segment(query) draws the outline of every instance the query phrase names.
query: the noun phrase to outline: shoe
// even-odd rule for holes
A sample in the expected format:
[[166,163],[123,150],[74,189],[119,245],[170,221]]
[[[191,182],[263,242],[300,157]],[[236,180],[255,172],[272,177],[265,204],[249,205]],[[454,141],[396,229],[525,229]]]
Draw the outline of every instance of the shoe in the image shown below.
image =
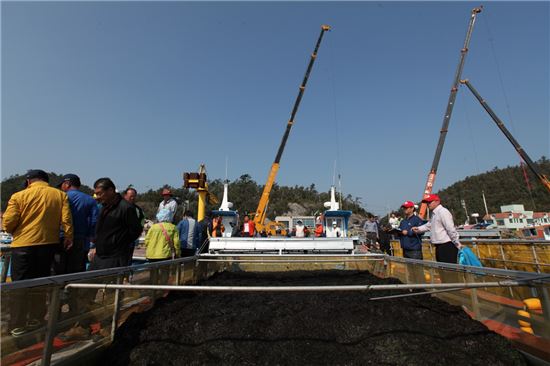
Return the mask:
[[19,337],[29,332],[31,330],[29,330],[25,327],[18,327],[11,330],[10,333],[13,337]]
[[41,322],[35,319],[30,319],[32,320],[28,320],[25,327],[29,331],[37,329],[41,327],[42,326]]

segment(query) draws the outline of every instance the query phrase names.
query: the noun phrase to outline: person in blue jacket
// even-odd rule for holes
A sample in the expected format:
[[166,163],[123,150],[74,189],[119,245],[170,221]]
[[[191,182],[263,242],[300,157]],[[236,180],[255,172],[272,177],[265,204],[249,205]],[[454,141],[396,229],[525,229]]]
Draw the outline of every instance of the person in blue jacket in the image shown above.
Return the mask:
[[55,256],[54,265],[54,271],[56,275],[66,274],[86,271],[87,258],[89,247],[89,242],[94,242],[95,232],[95,228],[98,218],[99,211],[96,201],[89,195],[80,191],[81,183],[79,176],[72,174],[65,174],[57,187],[67,194],[72,216],[74,231],[73,246],[68,250],[64,250],[61,246]]
[[401,207],[404,211],[405,216],[401,222],[398,229],[400,234],[399,236],[401,247],[403,251],[403,257],[407,258],[423,260],[422,249],[422,234],[417,234],[413,232],[412,227],[416,227],[424,224],[423,220],[414,214],[415,206],[413,202],[409,201],[405,201]]

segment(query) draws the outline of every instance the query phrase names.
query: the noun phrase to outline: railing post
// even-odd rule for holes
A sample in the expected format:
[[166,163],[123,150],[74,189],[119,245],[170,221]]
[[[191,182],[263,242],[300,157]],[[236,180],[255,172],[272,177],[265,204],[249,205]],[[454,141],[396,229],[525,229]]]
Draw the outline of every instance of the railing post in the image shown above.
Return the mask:
[[501,243],[499,243],[499,247],[501,255],[501,256],[505,270],[506,269],[507,271],[508,267],[506,261],[506,259],[503,247]]
[[473,246],[476,252],[477,257],[481,260],[480,254],[479,252],[479,248],[476,241],[472,241]]
[[[114,302],[114,308],[112,321],[111,326],[111,341],[114,341],[115,334],[119,317],[120,303],[121,303],[120,294],[121,290],[117,288],[115,291]],[[117,275],[117,284],[121,284],[121,283],[123,279],[123,275],[119,275],[118,277]]]
[[[479,303],[477,295],[477,289],[473,288],[474,289],[470,289],[470,293],[472,309],[473,312],[476,320],[481,321],[481,316]],[[468,282],[471,283],[475,283],[475,278],[472,274],[472,273],[467,272],[469,273],[465,273],[465,277]]]
[[176,282],[175,284],[179,286],[180,284],[181,268],[183,264],[181,263],[177,263],[176,272]]
[[41,362],[42,366],[49,366],[51,362],[51,358],[53,350],[53,341],[57,331],[57,323],[60,310],[60,289],[57,285],[52,289],[50,301],[48,309],[48,319],[46,328],[46,332],[44,340],[44,345],[43,354]]
[[542,314],[545,320],[546,326],[542,328],[542,332],[545,338],[549,338],[550,336],[550,292],[548,287],[542,286],[537,286],[536,288],[538,297],[540,298],[542,307]]
[[541,273],[541,271],[539,263],[538,256],[536,252],[535,244],[533,243],[529,243],[530,247],[531,246],[533,257],[535,263],[536,271],[539,273]]

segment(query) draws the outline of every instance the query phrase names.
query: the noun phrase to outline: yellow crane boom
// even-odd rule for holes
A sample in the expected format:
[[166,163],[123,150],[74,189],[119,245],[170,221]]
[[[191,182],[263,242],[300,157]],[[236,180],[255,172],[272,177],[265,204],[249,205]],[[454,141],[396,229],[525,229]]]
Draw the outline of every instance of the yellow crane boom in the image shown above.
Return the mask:
[[302,83],[299,88],[299,92],[293,107],[290,119],[289,120],[275,159],[272,165],[257,208],[254,217],[254,221],[257,231],[260,232],[264,229],[265,218],[270,194],[271,191],[280,166],[280,161],[298,109],[306,87],[307,82],[315,60],[316,59],[318,50],[324,34],[326,31],[330,30],[330,26],[326,25],[321,25],[321,31],[312,54]]

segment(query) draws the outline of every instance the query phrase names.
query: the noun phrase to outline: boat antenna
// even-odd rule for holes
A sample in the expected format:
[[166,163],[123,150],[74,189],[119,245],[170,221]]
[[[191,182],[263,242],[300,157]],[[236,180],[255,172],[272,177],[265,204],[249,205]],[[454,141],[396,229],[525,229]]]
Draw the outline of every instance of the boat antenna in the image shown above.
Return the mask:
[[339,193],[339,201],[340,209],[343,209],[342,202],[342,193],[341,176],[339,172],[338,177]]
[[226,159],[225,164],[225,181],[227,184],[228,180],[228,157],[226,154],[225,161]]
[[336,184],[336,160],[335,158],[333,165],[333,176],[332,185],[335,186]]

